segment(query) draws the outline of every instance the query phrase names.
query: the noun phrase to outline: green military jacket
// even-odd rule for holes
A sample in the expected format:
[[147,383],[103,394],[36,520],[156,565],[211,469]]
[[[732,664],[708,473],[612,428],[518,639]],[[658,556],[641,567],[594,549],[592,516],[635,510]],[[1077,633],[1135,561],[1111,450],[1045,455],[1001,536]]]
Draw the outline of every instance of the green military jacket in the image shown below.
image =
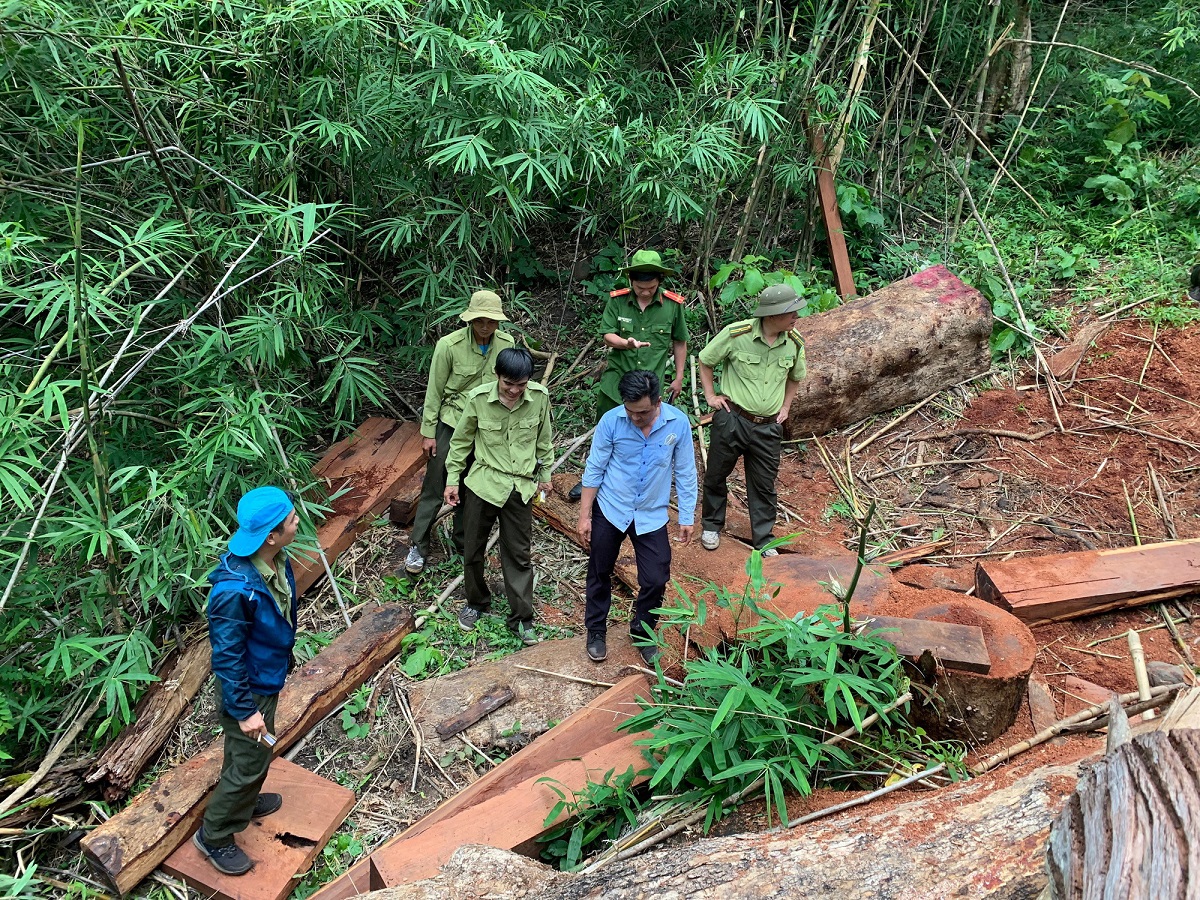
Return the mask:
[[281,615],[290,624],[294,624],[291,620],[291,588],[286,575],[287,556],[286,551],[282,550],[275,557],[275,565],[274,569],[256,554],[250,557],[251,561],[255,568],[263,579],[275,601]]
[[474,450],[474,460],[466,477],[466,486],[482,499],[495,506],[503,506],[515,488],[525,502],[531,501],[539,482],[549,482],[553,451],[549,393],[540,383],[530,381],[522,399],[510,410],[500,401],[496,382],[476,388],[467,396],[452,439],[446,461],[447,486],[457,486],[469,454]]
[[466,397],[471,391],[485,383],[495,382],[495,359],[500,351],[515,346],[514,338],[499,329],[494,334],[486,356],[480,353],[469,324],[438,340],[435,347],[429,375],[421,425],[421,434],[427,438],[435,438],[438,421],[444,422],[452,428],[456,426]]
[[778,336],[773,346],[768,346],[763,337],[760,318],[753,318],[731,324],[722,330],[699,354],[699,361],[710,368],[722,365],[719,391],[747,413],[757,416],[775,415],[782,408],[787,380],[800,381],[807,375],[803,339],[795,329]]
[[631,288],[612,292],[606,305],[601,322],[601,334],[614,333],[622,337],[631,337],[639,341],[648,342],[651,346],[634,350],[610,350],[607,368],[600,381],[600,390],[619,404],[618,384],[622,376],[628,372],[638,370],[653,371],[664,383],[668,360],[672,359],[673,341],[685,341],[689,338],[684,316],[683,297],[673,292],[660,290],[643,312]]

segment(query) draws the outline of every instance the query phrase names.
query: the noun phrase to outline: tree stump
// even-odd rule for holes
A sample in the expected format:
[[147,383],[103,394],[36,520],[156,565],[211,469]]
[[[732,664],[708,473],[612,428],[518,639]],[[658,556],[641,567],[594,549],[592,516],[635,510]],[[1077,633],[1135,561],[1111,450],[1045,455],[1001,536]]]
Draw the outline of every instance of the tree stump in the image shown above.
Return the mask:
[[787,422],[793,437],[822,434],[874,414],[912,403],[987,371],[991,364],[988,340],[992,330],[992,313],[986,298],[941,266],[935,266],[825,313],[800,320],[796,327],[805,339],[809,375],[801,382]]
[[1121,898],[1125,900],[1180,900],[1200,896],[1200,844],[1197,840],[1197,827],[1200,822],[1200,789],[1196,780],[1200,767],[1200,730],[1179,729],[1142,734],[1108,754],[1084,776],[1053,824],[1047,849],[1048,895],[1053,900],[1073,900],[1077,898]]

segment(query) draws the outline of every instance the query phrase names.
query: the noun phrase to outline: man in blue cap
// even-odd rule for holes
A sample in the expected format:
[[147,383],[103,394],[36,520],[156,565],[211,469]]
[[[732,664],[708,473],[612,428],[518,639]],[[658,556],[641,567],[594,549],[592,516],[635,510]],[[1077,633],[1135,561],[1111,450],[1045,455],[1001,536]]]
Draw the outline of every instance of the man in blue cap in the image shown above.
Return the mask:
[[213,670],[219,685],[219,720],[225,737],[221,777],[206,808],[202,826],[193,837],[194,844],[220,873],[241,876],[255,865],[233,838],[246,828],[252,819],[268,815],[282,807],[282,795],[260,792],[273,756],[271,747],[277,698],[291,665],[295,640],[297,607],[294,575],[284,548],[294,540],[299,520],[290,497],[281,489],[268,486],[250,490],[237,504],[238,528],[209,579],[212,585],[207,604]]

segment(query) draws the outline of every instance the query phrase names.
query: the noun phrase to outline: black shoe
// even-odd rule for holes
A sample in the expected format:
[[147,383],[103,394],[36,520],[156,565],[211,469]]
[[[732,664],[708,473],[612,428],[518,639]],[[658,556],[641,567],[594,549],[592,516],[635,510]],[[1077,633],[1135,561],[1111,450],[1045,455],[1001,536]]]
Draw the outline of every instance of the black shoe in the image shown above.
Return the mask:
[[277,811],[281,808],[283,801],[282,795],[278,793],[260,793],[256,800],[252,814],[252,818],[260,818],[268,816]]
[[569,502],[575,503],[581,501],[583,486],[581,480],[572,487],[568,493],[567,498]]
[[604,661],[607,657],[605,634],[595,633],[588,634],[586,645],[587,654],[592,661],[598,663]]
[[219,872],[228,875],[242,875],[250,871],[254,865],[253,861],[234,842],[221,846],[214,846],[207,843],[203,836],[203,825],[193,834],[193,843],[197,848]]
[[480,611],[468,605],[464,605],[457,615],[457,619],[460,626],[464,631],[473,631],[481,615]]
[[647,667],[653,667],[656,661],[661,654],[660,648],[653,644],[644,643],[637,648]]

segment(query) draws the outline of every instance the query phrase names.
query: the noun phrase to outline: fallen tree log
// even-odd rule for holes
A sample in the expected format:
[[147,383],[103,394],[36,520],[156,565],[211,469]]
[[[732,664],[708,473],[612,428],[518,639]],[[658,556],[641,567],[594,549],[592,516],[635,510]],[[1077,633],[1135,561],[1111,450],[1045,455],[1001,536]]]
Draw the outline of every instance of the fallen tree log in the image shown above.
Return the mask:
[[[100,875],[120,894],[126,894],[168,857],[189,834],[202,816],[205,798],[218,780],[222,759],[222,742],[220,737],[195,756],[167,772],[123,809],[80,841],[85,855]],[[273,750],[277,757],[389,661],[399,651],[402,640],[413,630],[412,613],[394,604],[372,608],[315,657],[292,673],[280,694],[275,723],[277,743]]]
[[880,811],[864,806],[791,831],[732,835],[654,851],[585,875],[570,876],[516,854],[478,846],[461,847],[435,878],[366,895],[372,900],[441,900],[448,897],[535,897],[539,900],[639,900],[644,897],[700,897],[727,900],[897,900],[914,897],[966,897],[990,900],[1028,900],[1045,887],[1044,846],[1051,822],[1076,782],[1078,765],[1043,766],[1006,787],[999,787],[988,777],[934,792],[921,792],[914,800]]
[[136,707],[133,721],[103,753],[86,779],[87,783],[99,785],[106,800],[112,802],[123,798],[148,764],[160,750],[180,717],[207,679],[211,669],[211,647],[206,637],[201,637],[181,653],[173,652],[159,669],[159,681],[151,686]]
[[986,298],[941,266],[935,266],[822,314],[801,319],[796,326],[805,342],[809,374],[800,384],[791,408],[788,424],[791,435],[797,438],[823,434],[871,415],[913,403],[989,370],[991,363],[988,340],[992,330],[992,312]]
[[1200,730],[1176,727],[1140,735],[1114,749],[1086,774],[1053,823],[1046,856],[1051,900],[1084,897],[1120,897],[1129,900],[1181,900],[1196,897],[1200,889],[1200,846],[1195,827],[1200,818],[1200,786],[1196,780],[1200,757]]

